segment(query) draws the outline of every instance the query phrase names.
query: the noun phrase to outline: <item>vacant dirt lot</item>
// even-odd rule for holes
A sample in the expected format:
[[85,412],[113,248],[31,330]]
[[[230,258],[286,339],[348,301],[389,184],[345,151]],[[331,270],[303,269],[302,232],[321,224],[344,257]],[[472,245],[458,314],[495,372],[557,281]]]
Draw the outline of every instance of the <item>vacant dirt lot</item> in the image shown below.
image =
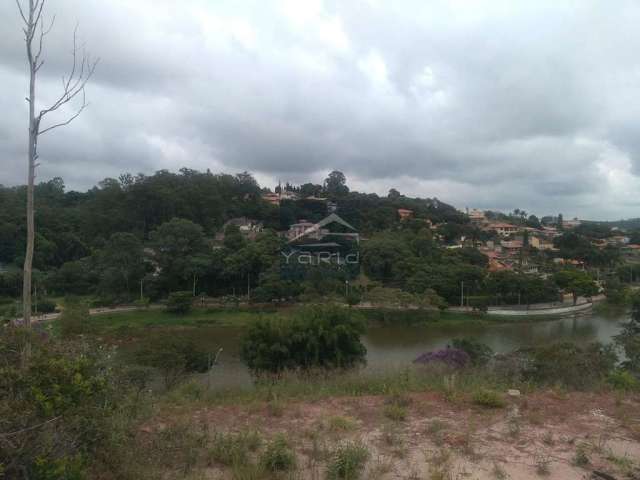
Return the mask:
[[[296,465],[284,478],[324,479],[337,447],[347,442],[363,446],[367,453],[360,479],[536,479],[543,478],[569,480],[590,478],[640,479],[640,398],[636,395],[616,395],[609,393],[566,393],[559,391],[545,391],[517,396],[504,395],[505,404],[493,408],[476,404],[469,398],[448,398],[432,393],[391,396],[347,397],[289,403],[276,401],[248,405],[204,407],[189,411],[166,411],[143,431],[145,435],[153,436],[179,422],[207,432],[206,438],[222,434],[252,431],[266,442],[282,433],[295,453]],[[241,476],[236,469],[208,457],[207,448],[203,447],[204,457],[195,468],[198,478],[262,478],[257,475]],[[246,458],[246,463],[257,463],[261,449],[256,449]]]

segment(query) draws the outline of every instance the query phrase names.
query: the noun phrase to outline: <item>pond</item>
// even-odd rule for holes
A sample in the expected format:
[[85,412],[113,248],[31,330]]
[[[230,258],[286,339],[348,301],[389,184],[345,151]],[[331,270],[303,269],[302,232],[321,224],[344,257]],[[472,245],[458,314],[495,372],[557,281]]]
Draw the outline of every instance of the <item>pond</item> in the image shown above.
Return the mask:
[[[622,324],[628,320],[628,315],[619,313],[612,315],[588,312],[551,320],[519,321],[508,323],[468,323],[463,321],[443,324],[434,323],[417,326],[388,326],[370,327],[362,340],[367,349],[367,369],[379,370],[409,365],[418,355],[424,352],[444,347],[455,338],[467,337],[485,343],[498,353],[507,352],[521,347],[541,345],[564,341],[570,341],[581,344],[597,341],[609,343],[620,330]],[[251,385],[251,377],[239,354],[240,343],[244,330],[239,328],[213,326],[206,328],[206,343],[214,349],[224,348],[219,365],[214,368],[212,380],[214,388],[221,388]],[[204,332],[200,331],[198,334],[202,342]]]

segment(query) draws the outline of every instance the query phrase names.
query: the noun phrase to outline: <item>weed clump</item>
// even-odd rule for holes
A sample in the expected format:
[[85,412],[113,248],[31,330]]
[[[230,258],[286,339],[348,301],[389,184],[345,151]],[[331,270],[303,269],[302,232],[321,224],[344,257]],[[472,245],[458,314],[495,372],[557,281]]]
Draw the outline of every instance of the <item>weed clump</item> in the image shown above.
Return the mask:
[[293,470],[296,465],[296,456],[286,439],[283,435],[279,435],[269,443],[266,448],[261,457],[261,465],[267,470],[271,472],[283,472]]
[[398,422],[405,421],[407,417],[407,411],[406,407],[396,404],[385,405],[383,412],[384,416],[389,419],[393,421]]
[[484,388],[482,388],[473,392],[472,397],[473,403],[480,406],[488,408],[504,408],[506,405],[504,398],[496,391]]
[[359,478],[364,470],[366,463],[370,456],[370,453],[364,445],[358,442],[346,442],[336,448],[332,455],[332,458],[328,466],[327,475],[327,480],[355,480]]
[[246,462],[249,452],[255,451],[260,447],[262,440],[259,434],[254,431],[247,431],[236,434],[230,433],[216,433],[212,440],[212,446],[209,453],[212,460],[220,464],[227,466],[238,465]]
[[335,432],[345,432],[354,430],[356,428],[356,424],[355,420],[349,417],[339,416],[333,416],[328,419],[328,427],[330,431]]

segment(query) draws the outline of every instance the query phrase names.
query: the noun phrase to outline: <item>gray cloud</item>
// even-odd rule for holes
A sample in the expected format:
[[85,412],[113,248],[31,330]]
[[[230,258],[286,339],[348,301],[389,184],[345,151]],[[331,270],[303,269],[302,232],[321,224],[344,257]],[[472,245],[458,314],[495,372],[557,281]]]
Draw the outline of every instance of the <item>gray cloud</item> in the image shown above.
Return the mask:
[[[632,1],[619,1],[614,9],[602,2],[476,2],[417,1],[383,2],[378,0],[242,1],[151,1],[50,0],[47,10],[58,18],[47,44],[47,58],[38,89],[44,101],[53,98],[69,62],[70,35],[76,20],[88,49],[102,60],[88,90],[91,105],[72,126],[53,132],[41,141],[41,179],[62,175],[70,187],[84,188],[125,171],[150,173],[158,169],[187,167],[220,171],[252,170],[261,180],[320,181],[329,169],[343,169],[353,187],[385,193],[392,186],[411,196],[435,196],[458,206],[511,209],[518,206],[532,212],[596,218],[639,217],[638,203],[631,200],[640,185],[640,146],[638,131],[640,70],[635,54],[640,46],[640,5]],[[26,128],[26,68],[17,11],[13,2],[3,2],[0,6],[0,77],[4,92],[0,100],[0,184],[23,182]]]

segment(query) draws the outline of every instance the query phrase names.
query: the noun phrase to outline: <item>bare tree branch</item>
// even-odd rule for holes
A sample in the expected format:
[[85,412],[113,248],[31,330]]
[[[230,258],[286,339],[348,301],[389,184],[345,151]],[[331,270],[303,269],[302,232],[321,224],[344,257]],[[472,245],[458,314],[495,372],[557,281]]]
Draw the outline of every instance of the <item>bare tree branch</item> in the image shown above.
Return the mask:
[[82,91],[83,100],[82,104],[75,114],[70,117],[65,121],[48,127],[39,131],[40,136],[41,135],[56,128],[70,124],[73,120],[79,116],[85,108],[89,105],[86,101],[84,86],[81,91]]
[[19,12],[25,24],[29,25],[27,24],[29,23],[24,13],[20,0],[15,0],[19,10]]

